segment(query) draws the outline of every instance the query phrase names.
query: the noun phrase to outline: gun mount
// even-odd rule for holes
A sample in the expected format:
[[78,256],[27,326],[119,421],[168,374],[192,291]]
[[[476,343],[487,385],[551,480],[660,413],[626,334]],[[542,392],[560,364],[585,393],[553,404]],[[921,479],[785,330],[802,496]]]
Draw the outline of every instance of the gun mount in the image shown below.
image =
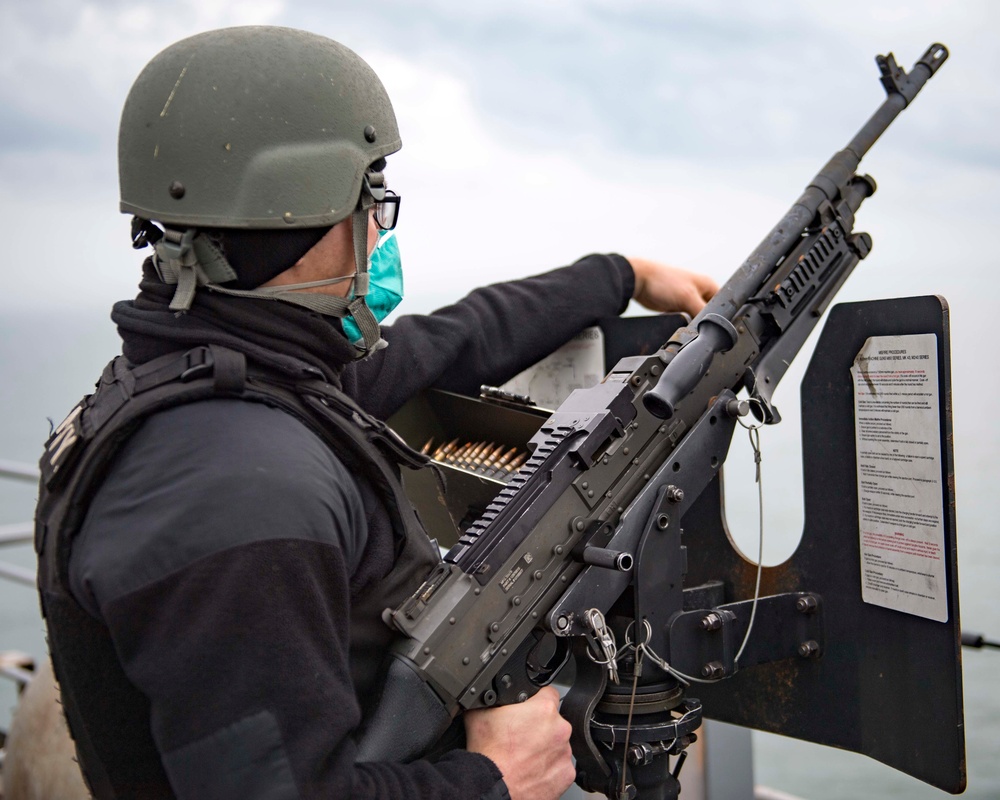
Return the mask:
[[[386,617],[401,634],[384,696],[359,743],[359,760],[418,758],[460,710],[524,700],[573,661],[576,673],[562,709],[572,723],[579,785],[612,797],[664,800],[678,796],[680,765],[703,715],[864,753],[951,792],[965,788],[961,698],[946,306],[931,297],[835,308],[803,390],[807,529],[797,554],[780,568],[760,569],[734,551],[721,516],[719,476],[735,426],[750,406],[765,424],[780,421],[770,394],[837,291],[871,247],[871,237],[853,231],[855,213],[876,188],[872,179],[854,174],[863,155],[948,56],[943,45],[933,45],[908,74],[889,55],[878,60],[888,98],[843,151],[839,151],[700,315],[676,331],[656,353],[621,358],[599,385],[575,392],[540,424],[528,443],[532,455],[460,536],[441,564],[411,599]],[[935,610],[885,600],[888,573],[872,565],[880,532],[868,529],[857,443],[857,389],[851,371],[872,338],[934,335],[934,371],[924,375],[937,399],[932,437],[938,447],[935,587],[927,589]],[[422,703],[433,723],[384,749],[385,732],[400,718],[399,698]],[[942,678],[930,692],[921,677],[930,664]]]

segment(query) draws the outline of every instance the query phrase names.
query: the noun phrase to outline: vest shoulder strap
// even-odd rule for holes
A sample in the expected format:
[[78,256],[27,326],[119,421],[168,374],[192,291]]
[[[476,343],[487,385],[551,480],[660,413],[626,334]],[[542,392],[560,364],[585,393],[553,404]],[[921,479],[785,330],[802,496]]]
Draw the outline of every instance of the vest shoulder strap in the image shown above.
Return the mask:
[[71,540],[82,524],[92,495],[102,482],[119,448],[147,417],[161,410],[211,398],[234,398],[271,405],[295,416],[324,440],[352,472],[363,475],[373,486],[388,509],[396,535],[425,549],[434,550],[398,480],[398,465],[423,468],[430,461],[412,449],[388,425],[366,413],[357,403],[331,384],[316,378],[303,379],[249,366],[243,354],[214,344],[164,356],[134,367],[121,355],[107,365],[93,393],[84,397],[50,435],[40,462],[41,477],[34,543],[39,557],[39,583],[48,590],[68,594],[68,565]]

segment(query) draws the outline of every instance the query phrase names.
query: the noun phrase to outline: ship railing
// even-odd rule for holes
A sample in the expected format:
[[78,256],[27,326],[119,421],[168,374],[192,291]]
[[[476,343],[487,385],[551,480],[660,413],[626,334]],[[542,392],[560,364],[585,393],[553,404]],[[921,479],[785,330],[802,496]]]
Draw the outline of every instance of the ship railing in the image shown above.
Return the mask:
[[[20,692],[32,679],[35,666],[34,659],[29,655],[15,651],[0,652],[0,676],[10,679],[16,683]],[[34,531],[33,523],[29,521],[24,523],[0,524],[0,547],[25,544],[32,542]],[[0,459],[0,478],[21,482],[37,484],[39,477],[39,471],[36,466]],[[0,578],[35,589],[36,583],[36,571],[14,564],[0,560]]]

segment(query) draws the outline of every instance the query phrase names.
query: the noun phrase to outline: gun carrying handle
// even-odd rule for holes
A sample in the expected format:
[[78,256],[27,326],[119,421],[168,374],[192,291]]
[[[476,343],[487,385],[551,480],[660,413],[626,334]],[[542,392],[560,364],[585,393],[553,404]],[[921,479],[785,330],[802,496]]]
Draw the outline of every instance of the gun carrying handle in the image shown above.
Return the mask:
[[667,419],[673,416],[677,403],[691,391],[708,368],[715,353],[726,351],[735,345],[738,335],[732,323],[721,315],[709,313],[698,322],[698,335],[682,348],[667,365],[657,384],[642,397],[646,409],[659,418]]
[[408,763],[425,755],[448,729],[453,715],[427,682],[423,680],[409,660],[394,656],[390,662],[380,694],[370,712],[366,715],[357,739],[356,763],[385,761],[400,763]]

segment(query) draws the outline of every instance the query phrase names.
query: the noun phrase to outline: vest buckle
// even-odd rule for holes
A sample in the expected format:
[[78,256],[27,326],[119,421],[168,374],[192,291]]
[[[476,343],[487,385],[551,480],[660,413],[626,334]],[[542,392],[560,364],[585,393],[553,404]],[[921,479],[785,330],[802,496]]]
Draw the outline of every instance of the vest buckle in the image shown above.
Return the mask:
[[182,382],[186,382],[192,380],[212,374],[214,366],[214,359],[208,347],[206,346],[200,346],[184,352],[185,368],[181,373],[179,377]]

